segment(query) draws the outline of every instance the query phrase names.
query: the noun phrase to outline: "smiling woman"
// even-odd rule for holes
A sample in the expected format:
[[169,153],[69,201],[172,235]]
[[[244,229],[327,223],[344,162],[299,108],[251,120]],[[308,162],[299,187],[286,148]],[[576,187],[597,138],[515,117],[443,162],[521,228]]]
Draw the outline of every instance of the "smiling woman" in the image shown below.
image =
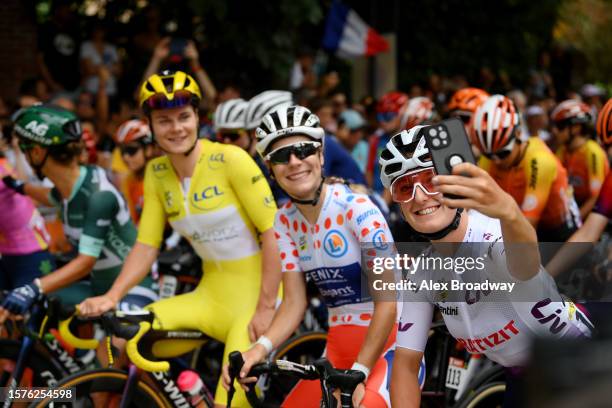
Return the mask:
[[[242,370],[246,373],[253,364],[263,360],[271,350],[289,337],[301,322],[306,305],[305,278],[315,283],[329,310],[330,326],[325,355],[336,368],[351,368],[365,372],[366,382],[358,386],[353,395],[354,406],[389,407],[388,380],[389,363],[395,339],[393,334],[397,313],[395,300],[386,302],[373,300],[369,293],[362,291],[362,248],[372,243],[386,249],[391,248],[392,237],[383,215],[367,196],[353,191],[343,183],[323,183],[323,130],[320,126],[318,117],[302,106],[290,106],[266,115],[257,131],[257,148],[269,167],[273,176],[292,201],[278,211],[274,227],[276,240],[279,248],[283,274],[283,300],[271,326],[254,346],[243,354],[245,365]],[[303,381],[294,388],[282,405],[289,407],[316,406],[321,398],[321,390],[316,382]],[[225,367],[224,376],[227,387],[229,378]],[[371,260],[363,262],[369,267]]]

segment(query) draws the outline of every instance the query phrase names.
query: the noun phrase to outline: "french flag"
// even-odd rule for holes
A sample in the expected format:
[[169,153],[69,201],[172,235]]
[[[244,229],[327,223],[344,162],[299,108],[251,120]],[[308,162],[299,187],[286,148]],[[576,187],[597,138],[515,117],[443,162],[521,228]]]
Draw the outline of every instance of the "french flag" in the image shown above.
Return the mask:
[[343,58],[352,58],[364,56],[371,56],[381,52],[385,52],[389,50],[389,46],[388,42],[364,22],[360,16],[352,9],[338,1],[334,1],[330,9],[326,24],[325,32],[323,40],[323,47]]

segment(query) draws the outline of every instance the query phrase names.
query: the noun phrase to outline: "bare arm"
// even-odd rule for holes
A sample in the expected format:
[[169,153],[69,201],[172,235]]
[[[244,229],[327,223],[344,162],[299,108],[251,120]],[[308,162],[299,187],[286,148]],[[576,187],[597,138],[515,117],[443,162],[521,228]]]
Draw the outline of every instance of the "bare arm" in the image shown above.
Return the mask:
[[40,281],[43,293],[49,293],[64,288],[77,281],[87,276],[93,268],[97,260],[97,258],[88,255],[80,254],[67,264],[48,275],[41,277]]
[[[275,315],[273,320],[265,335],[271,342],[273,347],[277,347],[293,333],[300,323],[303,317],[307,304],[306,291],[306,287],[303,274],[296,272],[287,272],[283,274],[283,300]],[[253,365],[264,360],[268,353],[266,349],[260,344],[256,344],[247,351],[242,353],[245,363],[241,372],[241,378],[247,373]],[[224,386],[227,390],[229,384],[228,364],[224,365],[222,374]]]
[[199,59],[199,54],[193,41],[189,41],[185,51],[185,55],[191,62],[191,68],[197,81],[203,89],[203,99],[213,103],[216,98],[217,92],[215,87],[208,74],[200,64]]
[[418,408],[420,403],[421,391],[418,382],[418,376],[420,364],[423,354],[424,353],[405,348],[397,347],[395,353],[392,370],[392,375],[390,388],[391,404],[394,408]]
[[256,341],[258,337],[267,330],[274,315],[275,309],[281,277],[281,266],[278,248],[272,227],[261,234],[262,252],[262,278],[258,302],[255,313],[250,323],[248,328],[251,341]]
[[[546,266],[548,273],[555,277],[560,275],[576,263],[579,259],[593,248],[593,244],[599,240],[608,223],[608,218],[598,213],[592,212],[586,219],[585,223],[575,232],[549,262]],[[576,243],[583,243],[583,245],[579,245]]]
[[528,280],[537,274],[540,268],[540,256],[537,244],[537,236],[534,228],[525,217],[514,200],[509,194],[502,190],[486,171],[470,163],[463,163],[453,167],[453,176],[436,176],[433,181],[437,186],[437,190],[445,194],[453,194],[460,197],[452,199],[445,197],[442,202],[449,207],[456,208],[474,209],[490,217],[500,220],[509,271],[514,278],[521,280]]
[[597,201],[598,197],[598,195],[594,195],[584,202],[580,208],[580,215],[582,220],[586,220],[586,219],[591,212]]
[[85,300],[79,306],[80,313],[85,316],[96,316],[114,308],[117,304],[127,293],[130,289],[138,284],[149,272],[152,265],[157,257],[158,249],[136,241],[131,251],[126,259],[120,274],[109,291],[104,295],[91,298]]
[[31,183],[26,183],[24,187],[24,192],[30,197],[36,201],[44,205],[49,206],[54,205],[49,201],[49,196],[51,188],[35,185]]
[[376,362],[384,350],[383,349],[388,339],[396,320],[397,310],[396,302],[388,301],[376,301],[374,304],[374,312],[363,344],[357,358],[356,362],[360,363],[371,369],[373,368]]

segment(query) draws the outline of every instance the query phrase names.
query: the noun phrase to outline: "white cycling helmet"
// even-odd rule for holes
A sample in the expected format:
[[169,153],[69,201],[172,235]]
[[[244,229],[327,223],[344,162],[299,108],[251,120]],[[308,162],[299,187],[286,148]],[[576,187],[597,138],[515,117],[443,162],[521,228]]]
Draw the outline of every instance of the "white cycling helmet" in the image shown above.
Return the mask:
[[495,153],[507,146],[516,139],[516,134],[515,130],[519,125],[519,114],[512,100],[502,95],[492,95],[482,104],[476,110],[472,118],[472,141],[481,152],[486,153]]
[[277,140],[294,135],[304,135],[315,141],[321,142],[323,145],[325,131],[320,125],[318,117],[305,107],[296,105],[297,106],[285,106],[266,115],[261,121],[261,125],[256,130],[257,144],[256,148],[263,158],[269,151],[270,146]]
[[403,108],[403,112],[401,114],[400,129],[409,129],[417,125],[423,124],[423,123],[432,119],[434,114],[434,104],[428,97],[416,97],[409,100],[408,104]]
[[247,111],[248,102],[239,98],[228,100],[218,105],[214,114],[214,127],[215,131],[219,131],[221,129],[244,129],[245,127],[246,109]]
[[245,126],[249,130],[257,128],[261,123],[264,116],[282,107],[287,107],[293,105],[293,100],[291,92],[287,91],[269,90],[270,91],[265,91],[255,96],[248,101],[248,106],[246,111]]
[[426,126],[415,126],[408,130],[404,130],[392,137],[386,145],[379,158],[379,164],[381,165],[380,176],[381,181],[385,188],[389,188],[395,179],[413,170],[421,168],[431,168],[433,165],[428,147],[427,148],[425,137],[418,138],[419,130]]

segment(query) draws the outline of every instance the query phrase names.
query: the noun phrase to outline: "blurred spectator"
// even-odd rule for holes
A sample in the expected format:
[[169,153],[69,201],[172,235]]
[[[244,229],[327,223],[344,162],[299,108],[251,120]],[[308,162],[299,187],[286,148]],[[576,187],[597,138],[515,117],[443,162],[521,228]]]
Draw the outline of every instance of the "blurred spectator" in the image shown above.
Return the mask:
[[326,97],[332,94],[337,88],[340,83],[340,77],[336,71],[330,71],[321,77],[320,83],[318,89],[318,97]]
[[347,102],[347,98],[345,93],[341,91],[336,91],[331,94],[330,97],[333,109],[333,114],[335,118],[338,118],[342,112],[348,108]]
[[51,19],[40,28],[38,35],[38,47],[37,62],[42,76],[53,92],[64,90],[72,91],[78,87],[80,83],[79,67],[78,63],[80,39],[77,21],[71,7],[73,2],[66,0],[52,1]]
[[81,69],[84,79],[84,90],[92,94],[97,94],[99,86],[99,72],[101,67],[105,67],[109,71],[110,75],[106,81],[106,93],[109,98],[113,98],[117,93],[117,79],[121,72],[121,66],[116,46],[107,42],[106,37],[107,30],[103,22],[97,20],[92,27],[91,38],[82,44],[80,50],[80,61]]
[[516,89],[507,93],[507,97],[511,99],[518,110],[520,117],[520,124],[519,124],[521,131],[520,135],[520,139],[524,141],[528,139],[529,135],[528,129],[526,125],[526,119],[524,114],[526,110],[527,106],[527,98],[525,94],[520,90]]
[[[35,100],[43,103],[48,101],[50,97],[49,88],[47,84],[42,77],[38,77],[26,79],[22,82],[19,87],[19,98],[18,103],[21,107],[23,102],[28,104],[27,97],[31,101]],[[23,100],[20,98],[25,98]]]
[[325,99],[313,100],[311,111],[319,117],[321,126],[325,129],[324,150],[324,175],[340,177],[358,184],[366,184],[364,175],[360,170],[357,164],[353,159],[348,151],[339,143],[334,134],[337,130],[337,123],[333,116],[333,111],[331,102]]
[[50,102],[50,104],[64,109],[72,112],[76,112],[76,106],[72,99],[66,96],[60,95],[60,96],[53,98]]
[[291,71],[290,78],[289,89],[293,91],[301,88],[314,89],[317,84],[317,76],[314,68],[315,60],[314,52],[309,48],[304,48],[299,53]]
[[200,65],[199,58],[199,53],[193,41],[168,37],[164,37],[156,46],[153,55],[143,76],[142,81],[154,74],[170,67],[178,59],[185,59],[189,65],[188,73],[190,73],[194,76],[201,88],[202,94],[202,104],[213,104],[217,96],[217,91],[204,68]]
[[600,87],[596,85],[592,84],[586,84],[581,87],[580,92],[584,102],[591,108],[591,116],[593,119],[593,124],[595,124],[597,116],[599,111],[602,107],[604,102],[602,99],[605,95],[604,90]]
[[222,103],[227,101],[233,99],[241,98],[241,90],[236,84],[232,83],[227,83],[226,85],[220,88],[218,93],[217,100],[217,104]]
[[545,110],[540,105],[530,105],[525,112],[525,119],[528,137],[535,137],[539,138],[545,142],[551,147],[552,139],[550,133],[546,130],[548,126],[548,116]]
[[433,101],[435,105],[442,106],[446,104],[446,94],[443,89],[442,79],[439,75],[434,73],[435,74],[431,74],[428,80],[428,85],[429,87],[425,94]]
[[479,76],[479,87],[490,92],[491,92],[496,79],[495,75],[489,67],[485,66],[480,69]]
[[529,84],[527,91],[530,98],[542,99],[547,97],[554,96],[554,89],[551,76],[548,71],[550,66],[550,56],[548,52],[545,51],[540,54],[539,61],[539,66],[530,71]]
[[350,109],[346,109],[339,115],[338,122],[338,130],[336,134],[337,138],[348,151],[356,162],[362,173],[365,173],[368,157],[368,143],[364,140],[365,134],[364,129],[367,124],[360,113],[355,110]]

